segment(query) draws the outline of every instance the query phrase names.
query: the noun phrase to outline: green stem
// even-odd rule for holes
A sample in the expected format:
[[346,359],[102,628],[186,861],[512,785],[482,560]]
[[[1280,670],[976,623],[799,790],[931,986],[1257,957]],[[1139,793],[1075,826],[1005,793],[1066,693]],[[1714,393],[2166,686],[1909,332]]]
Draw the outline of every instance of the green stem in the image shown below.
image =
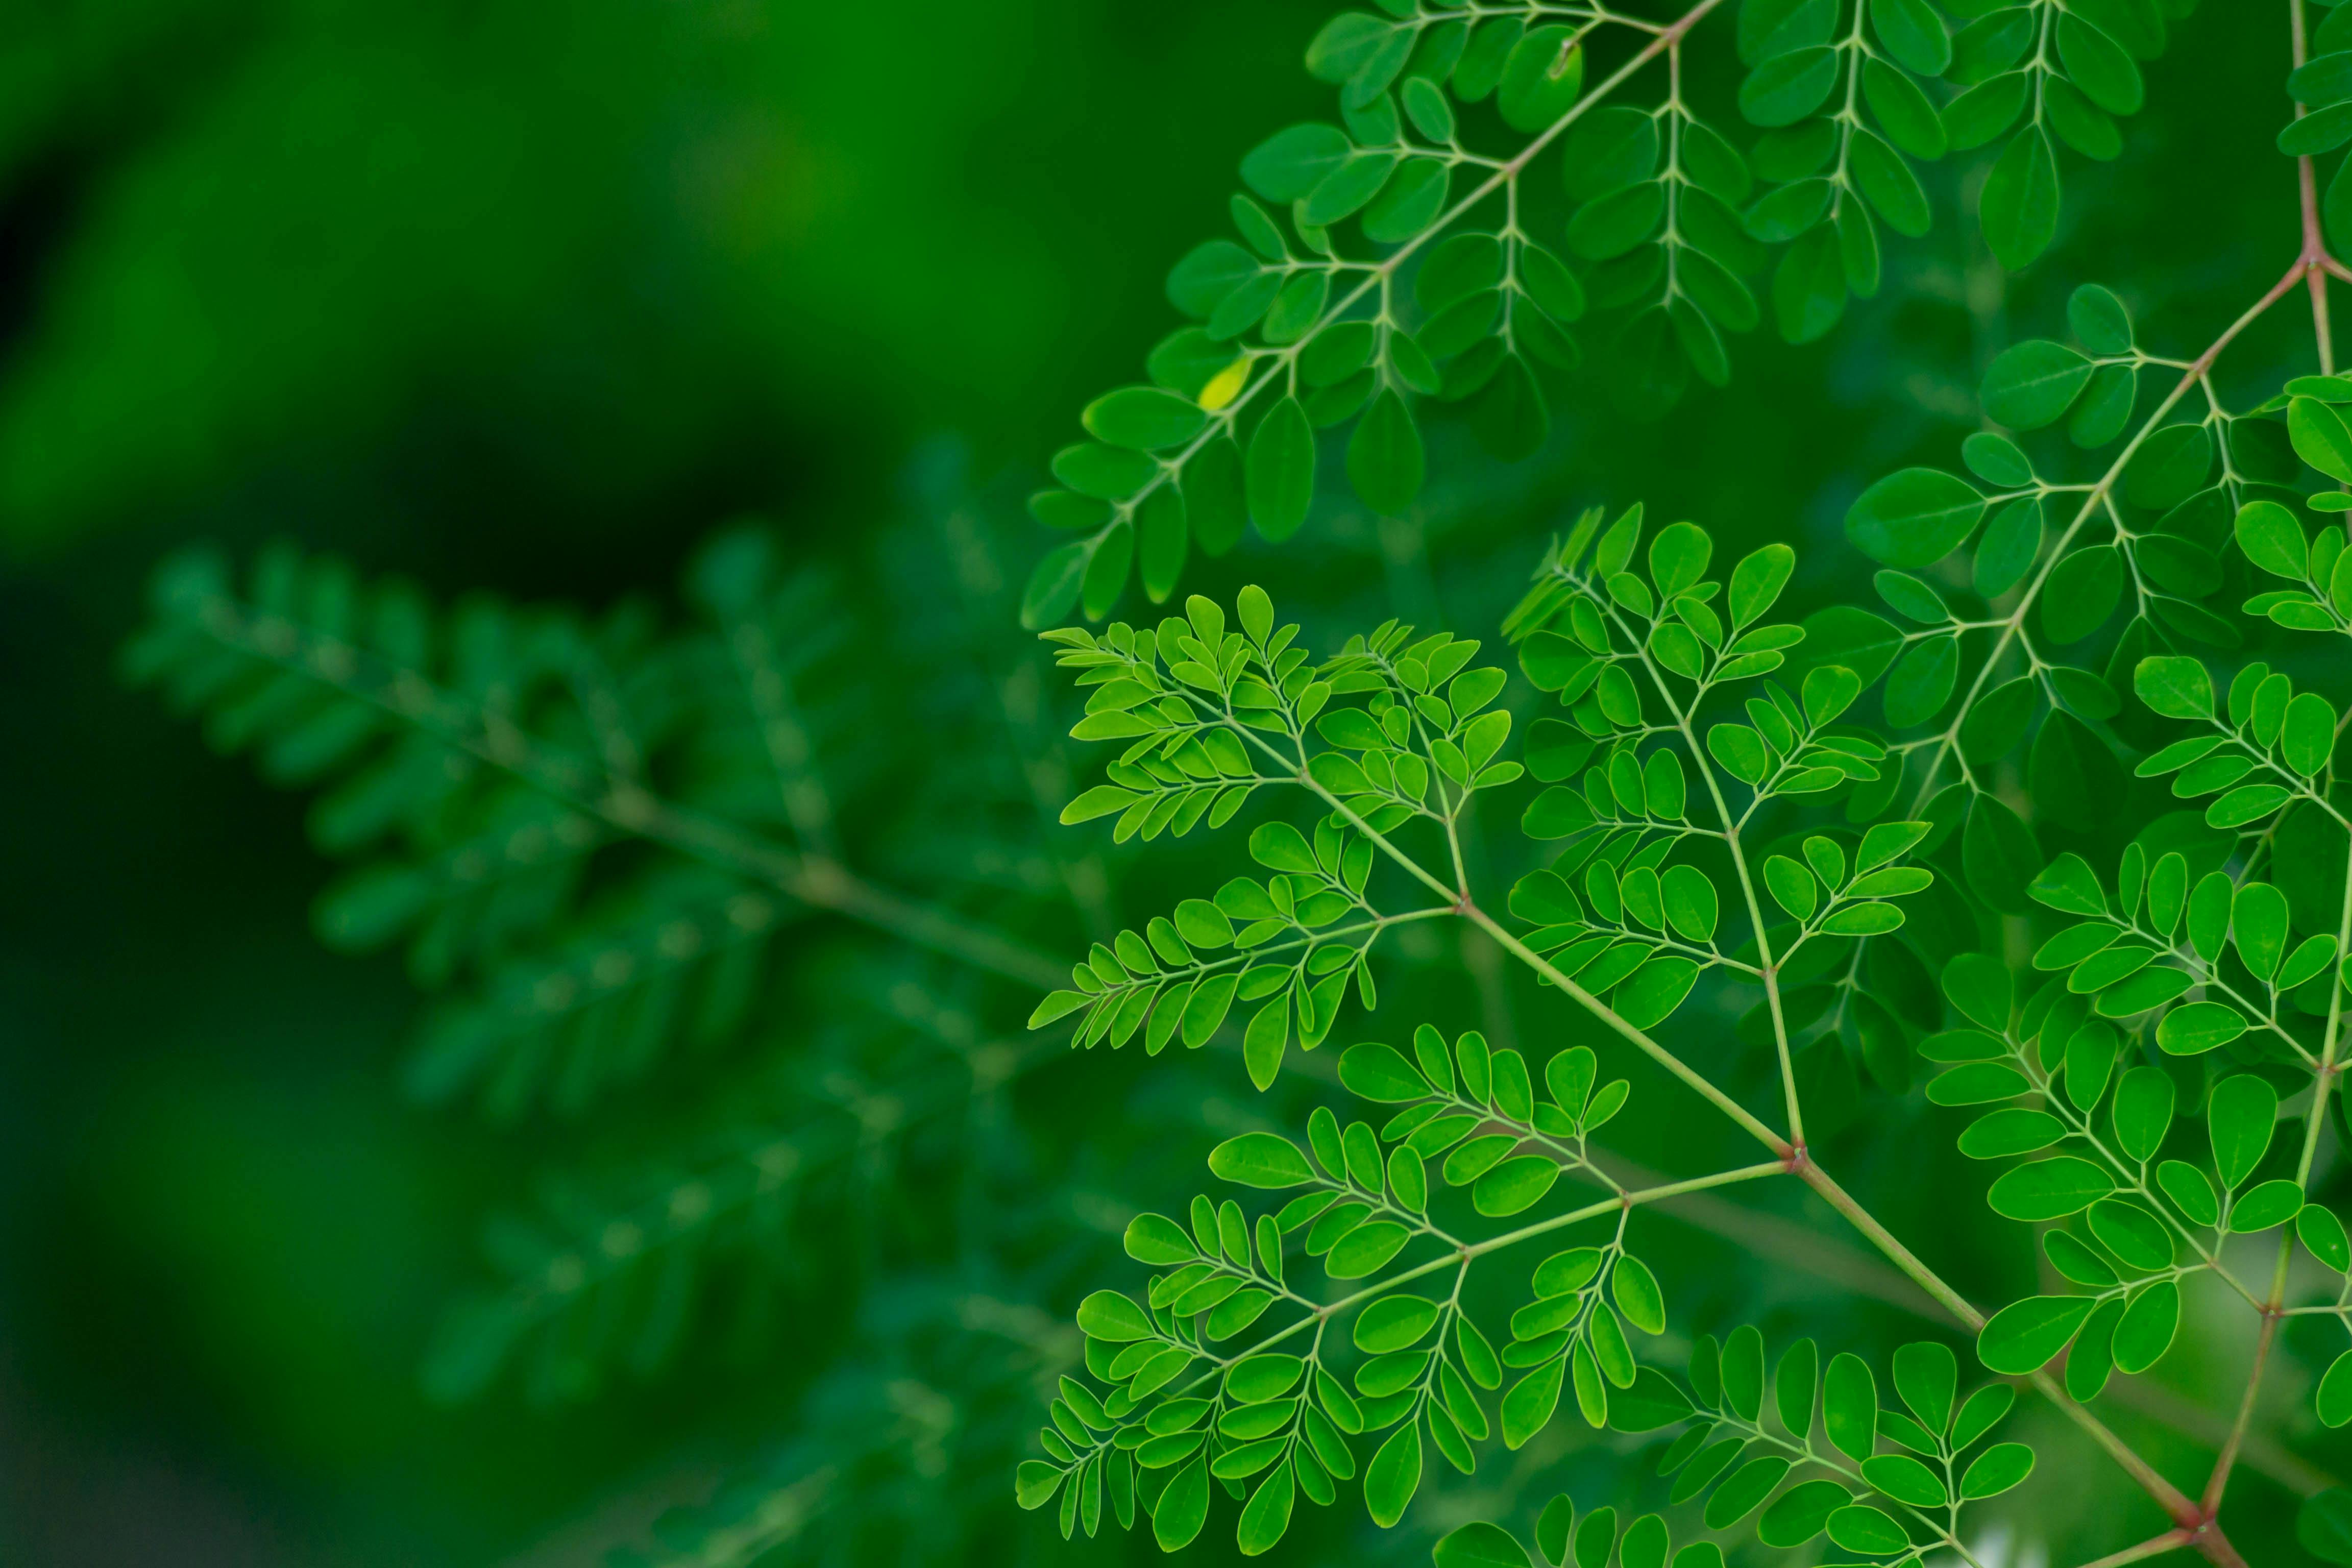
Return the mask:
[[1710,1081],[1582,988],[1539,954],[1533,952],[1475,904],[1465,903],[1460,911],[1504,948],[1716,1107],[1785,1162],[1797,1152],[1792,1145]]
[[[1960,727],[2013,640],[2022,634],[2023,622],[2068,546],[2094,516],[2138,449],[2177,404],[2197,384],[2226,347],[2288,292],[2315,264],[2299,255],[2283,277],[2218,336],[2193,362],[2089,491],[2075,516],[2028,584],[2016,606],[2000,625],[1996,643],[1979,669],[1949,727],[1933,740],[1934,748],[1911,813],[1917,816],[1933,793],[1945,759],[1956,754]],[[1963,776],[1969,776],[1965,760],[1961,761]]]
[[797,852],[729,824],[677,806],[625,780],[601,788],[593,774],[496,714],[476,712],[442,691],[418,671],[391,668],[365,649],[290,625],[291,639],[258,635],[260,617],[225,597],[208,605],[197,624],[221,646],[320,683],[466,753],[617,831],[779,889],[800,903],[831,910],[1023,984],[1051,990],[1067,976],[1063,965],[1021,942],[866,880],[828,855]]
[[2193,1532],[2184,1528],[2177,1528],[2149,1540],[2084,1564],[2081,1568],[2118,1568],[2191,1544]]

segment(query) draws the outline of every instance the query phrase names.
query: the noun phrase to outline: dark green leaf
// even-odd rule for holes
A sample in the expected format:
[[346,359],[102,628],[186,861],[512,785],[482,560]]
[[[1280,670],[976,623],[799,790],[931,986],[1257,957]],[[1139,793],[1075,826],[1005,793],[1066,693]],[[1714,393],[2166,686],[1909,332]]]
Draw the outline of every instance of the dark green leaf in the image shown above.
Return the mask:
[[2059,176],[2054,153],[2040,127],[2029,125],[2008,144],[1989,175],[1980,195],[1980,217],[1987,242],[2005,269],[2018,270],[2038,258],[2055,235],[2060,198]]
[[2115,546],[2103,544],[2074,551],[2052,569],[2040,601],[2044,631],[2053,642],[2061,646],[2081,640],[2104,625],[2120,602],[2126,575],[2120,552]]
[[1975,489],[1953,475],[1933,468],[1912,467],[1875,482],[1858,498],[1847,513],[1844,529],[1849,541],[1873,560],[1898,567],[1923,567],[1942,559],[1964,541],[1984,513],[1983,499]]
[[1382,391],[1360,421],[1349,442],[1346,462],[1349,479],[1358,494],[1376,510],[1391,515],[1402,515],[1418,497],[1423,479],[1424,460],[1422,440],[1410,410],[1396,390]]
[[2074,349],[2051,340],[2031,340],[2012,345],[1995,357],[1985,376],[1979,393],[1988,417],[2016,429],[2037,429],[2061,419],[2089,381],[2094,368],[2090,361]]
[[1241,170],[1244,180],[1264,198],[1285,205],[1306,195],[1348,158],[1351,147],[1344,132],[1328,124],[1309,123],[1292,126],[1265,140],[1243,159]]

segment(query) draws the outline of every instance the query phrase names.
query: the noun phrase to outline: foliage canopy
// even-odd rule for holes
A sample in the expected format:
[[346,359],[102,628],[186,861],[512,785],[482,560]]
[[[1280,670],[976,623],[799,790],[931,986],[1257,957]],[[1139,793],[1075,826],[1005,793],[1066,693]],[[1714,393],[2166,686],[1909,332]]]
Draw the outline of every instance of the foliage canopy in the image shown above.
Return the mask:
[[[1802,1547],[1880,1563],[2000,1561],[1995,1530],[2037,1495],[2081,1563],[2249,1559],[2246,1470],[2298,1493],[2301,1549],[2352,1563],[2352,1496],[2299,1449],[2352,1421],[2352,1247],[2337,1209],[2352,853],[2340,739],[2352,707],[2352,378],[2336,374],[2327,292],[2352,235],[2352,5],[2251,20],[2172,0],[1705,0],[1672,16],[1597,5],[1384,0],[1324,24],[1305,59],[1338,104],[1247,152],[1229,224],[1168,274],[1181,326],[1083,413],[1027,511],[1059,534],[1012,592],[1008,547],[943,487],[921,580],[888,626],[853,625],[754,528],[720,535],[687,569],[688,630],[633,605],[599,618],[421,595],[289,550],[236,574],[205,552],[167,563],[128,665],[281,783],[320,789],[313,836],[352,867],[318,906],[330,943],[401,947],[432,991],[406,1086],[509,1121],[583,1117],[691,1061],[727,1060],[789,1008],[793,1046],[491,1233],[498,1284],[452,1310],[425,1379],[452,1400],[513,1380],[559,1404],[664,1370],[719,1325],[796,1311],[838,1267],[855,1278],[862,1345],[811,1394],[791,1449],[708,1509],[668,1521],[656,1561],[749,1562],[766,1552],[970,1554],[1013,1499],[1072,1538],[1144,1530],[1166,1552],[1216,1538],[1252,1556],[1314,1540],[1457,1568],[1696,1568]],[[2067,266],[2073,171],[2124,155],[2152,64],[2206,28],[2276,26],[2290,69],[2274,152],[2296,174],[2287,268],[2204,343],[2142,334],[2132,278],[2071,280],[2062,340],[1997,331],[1976,376],[1974,430],[1848,496],[1832,552],[1545,496],[1557,531],[1505,542],[1525,589],[1475,637],[1406,614],[1283,617],[1265,588],[1186,592],[1206,557],[1272,562],[1340,513],[1378,531],[1475,514],[1582,401],[1673,426],[1704,396],[1740,399],[1728,337],[1828,338],[1962,194],[1979,275]],[[2035,1268],[1970,1271],[1937,1232],[1965,1212]],[[1788,1283],[1810,1272],[1914,1314],[1899,1332]],[[1695,1222],[1752,1259],[1734,1289],[1675,1227]],[[2141,1392],[2190,1358],[2203,1384],[2189,1415]],[[1028,1123],[1077,1114],[1089,1133],[1048,1161]],[[856,807],[861,780],[923,780],[896,811]],[[2132,1500],[2071,1518],[2049,1478]],[[2307,309],[2305,342],[2256,355],[2257,331]],[[1577,488],[1640,490],[1601,455]],[[1112,1232],[1134,1269],[1073,1240]]]

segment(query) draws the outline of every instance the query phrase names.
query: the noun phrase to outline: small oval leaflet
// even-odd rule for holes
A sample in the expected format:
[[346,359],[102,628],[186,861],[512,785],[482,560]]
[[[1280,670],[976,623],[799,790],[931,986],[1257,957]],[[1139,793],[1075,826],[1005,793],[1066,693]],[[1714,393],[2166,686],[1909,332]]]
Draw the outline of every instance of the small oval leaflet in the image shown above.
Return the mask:
[[1250,1132],[1226,1141],[1211,1152],[1209,1163],[1212,1172],[1223,1179],[1258,1188],[1279,1188],[1300,1184],[1314,1179],[1314,1173],[1305,1156],[1289,1141],[1271,1132]]
[[1972,531],[1984,510],[1983,497],[1958,478],[1937,469],[1913,467],[1876,481],[1859,497],[1846,514],[1845,530],[1848,539],[1867,555],[1889,566],[1914,568],[1930,565],[1956,549]]

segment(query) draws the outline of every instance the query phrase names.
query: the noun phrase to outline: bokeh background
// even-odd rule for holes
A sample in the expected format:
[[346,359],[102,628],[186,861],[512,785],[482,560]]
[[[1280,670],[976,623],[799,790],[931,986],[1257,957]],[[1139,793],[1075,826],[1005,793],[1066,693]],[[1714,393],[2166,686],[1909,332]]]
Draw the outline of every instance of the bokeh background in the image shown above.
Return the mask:
[[[456,1410],[425,1400],[416,1367],[444,1300],[475,1276],[478,1218],[564,1138],[560,1127],[502,1134],[399,1099],[394,1065],[418,1004],[395,959],[331,956],[310,938],[306,906],[324,879],[296,797],[266,789],[114,673],[153,562],[184,541],[293,538],[429,585],[601,604],[631,591],[664,596],[706,529],[745,510],[772,517],[796,560],[843,567],[841,595],[891,571],[918,453],[952,440],[1024,568],[1019,501],[1093,392],[1127,380],[1171,318],[1160,289],[1166,265],[1220,220],[1234,160],[1270,130],[1328,108],[1297,63],[1323,0],[1038,0],[822,6],[801,0],[59,0],[0,17],[0,1560],[24,1564],[584,1562],[790,1434],[790,1405],[755,1378],[648,1387],[551,1414],[504,1393]],[[1937,174],[1936,233],[1890,248],[1889,286],[1822,344],[1737,343],[1734,387],[1696,395],[1664,426],[1629,426],[1570,386],[1549,449],[1502,476],[1441,428],[1428,514],[1403,542],[1334,502],[1280,553],[1252,542],[1195,579],[1220,590],[1254,576],[1327,614],[1444,614],[1473,635],[1490,626],[1552,523],[1584,500],[1633,499],[1715,525],[1727,552],[1781,536],[1809,547],[1801,595],[1854,591],[1836,521],[1866,479],[1912,457],[1950,461],[1982,362],[2013,333],[2060,331],[2064,292],[2086,278],[2118,287],[2163,352],[2192,353],[2286,263],[2295,244],[2292,166],[2268,145],[2284,111],[2284,18],[2211,0],[2156,67],[2125,158],[2105,169],[2071,160],[2061,242],[2025,277],[2003,279],[1960,215],[1966,160]],[[2030,1268],[1980,1205],[1952,1199],[1951,1247],[1991,1295]],[[1014,1521],[1005,1475],[1003,1553],[1063,1560],[1042,1521]],[[2293,364],[2297,322],[2249,343],[2248,375]],[[2235,1375],[2177,1352],[2165,1375],[2191,1392]],[[1696,85],[1723,118],[1730,85],[1717,62]],[[2292,1494],[2267,1508],[2282,1556]]]

